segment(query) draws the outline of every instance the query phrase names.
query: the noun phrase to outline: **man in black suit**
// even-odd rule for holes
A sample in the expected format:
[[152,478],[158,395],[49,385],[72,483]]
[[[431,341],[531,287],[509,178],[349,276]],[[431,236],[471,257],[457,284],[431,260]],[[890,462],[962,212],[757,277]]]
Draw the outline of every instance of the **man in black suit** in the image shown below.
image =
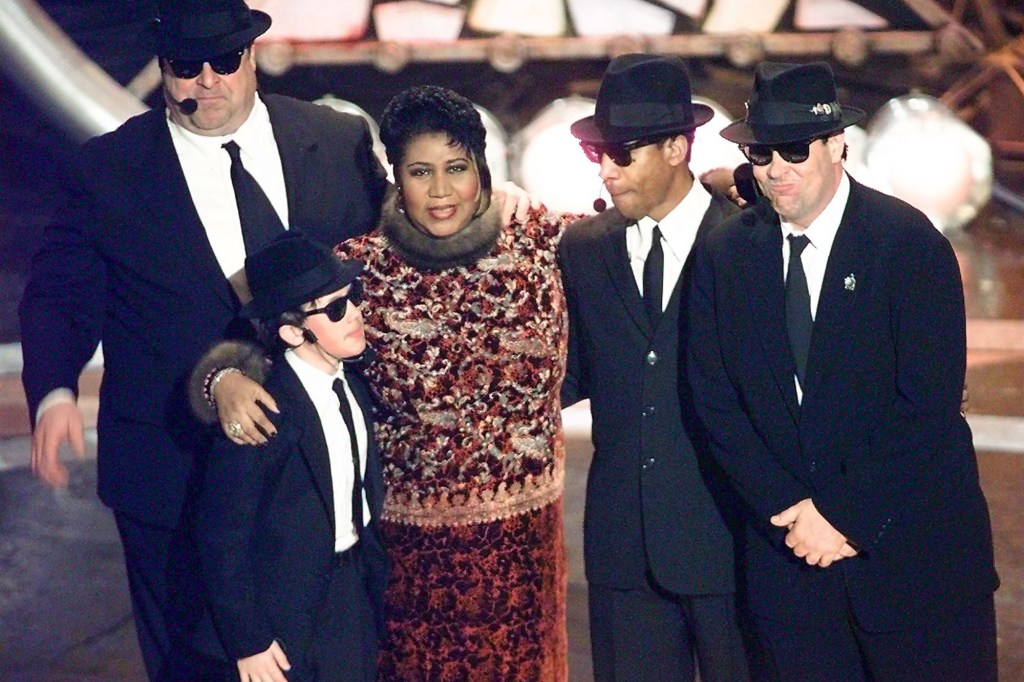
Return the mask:
[[764,200],[714,230],[696,254],[690,317],[689,371],[698,410],[712,437],[713,453],[747,503],[746,579],[758,640],[776,680],[996,681],[996,657],[993,591],[997,585],[988,512],[980,486],[970,430],[960,410],[966,363],[964,302],[957,261],[947,240],[914,207],[857,183],[844,172],[845,130],[865,113],[838,103],[831,67],[822,62],[803,65],[768,63],[758,65],[746,120],[727,127],[721,135],[739,144],[752,164]]
[[695,180],[688,166],[695,128],[712,118],[710,107],[692,103],[688,72],[679,57],[627,54],[612,61],[603,78],[594,114],[571,126],[588,156],[600,165],[600,174],[616,208],[571,225],[564,236],[559,253],[571,319],[567,373],[561,394],[564,406],[589,397],[593,419],[594,453],[587,484],[584,535],[594,673],[598,682],[694,680],[697,667],[704,682],[736,682],[747,678],[744,649],[736,619],[733,546],[730,531],[711,493],[718,478],[698,456],[702,442],[691,407],[688,388],[679,382],[679,359],[688,337],[682,319],[688,288],[690,247],[736,208],[723,196],[712,193]]
[[369,392],[351,362],[366,352],[358,277],[362,263],[337,259],[332,252],[293,229],[246,259],[246,273],[253,297],[240,314],[258,320],[260,340],[274,360],[267,383],[283,411],[276,417],[277,435],[267,446],[238,445],[221,436],[203,463],[197,510],[196,534],[210,617],[199,627],[194,643],[202,652],[224,661],[233,679],[283,681],[287,679],[347,682],[374,682],[387,562],[377,527],[383,500],[382,469],[374,442]]
[[135,116],[114,132],[89,141],[82,149],[70,178],[70,199],[46,234],[43,246],[35,258],[21,308],[24,384],[34,425],[31,462],[36,475],[48,485],[65,486],[68,474],[56,456],[59,444],[68,440],[79,454],[83,449],[83,422],[74,400],[79,374],[102,338],[105,362],[98,423],[98,489],[101,499],[114,511],[124,548],[134,613],[146,667],[152,680],[183,675],[170,672],[185,621],[169,592],[191,582],[168,578],[168,565],[190,563],[178,532],[194,457],[209,445],[210,434],[190,415],[184,390],[187,376],[201,354],[218,340],[251,334],[251,326],[237,314],[248,293],[241,273],[246,250],[231,177],[231,153],[221,145],[234,140],[240,148],[240,162],[259,184],[281,225],[299,224],[316,240],[329,245],[372,229],[388,182],[374,154],[367,126],[361,119],[288,98],[258,93],[252,41],[269,28],[271,18],[237,0],[167,3],[153,36],[160,59],[166,108]]

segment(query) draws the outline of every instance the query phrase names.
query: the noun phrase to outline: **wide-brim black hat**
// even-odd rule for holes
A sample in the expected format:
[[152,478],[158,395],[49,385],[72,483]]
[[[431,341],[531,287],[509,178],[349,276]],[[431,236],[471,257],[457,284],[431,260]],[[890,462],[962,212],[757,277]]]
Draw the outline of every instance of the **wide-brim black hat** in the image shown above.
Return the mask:
[[582,141],[600,143],[622,143],[644,138],[686,132],[706,123],[713,117],[714,111],[706,105],[693,103],[689,75],[684,62],[676,56],[629,54],[617,57],[611,61],[603,76],[597,97],[594,115],[579,120],[571,125],[571,133]]
[[754,92],[747,104],[747,113],[744,120],[727,126],[719,133],[726,139],[739,144],[776,144],[805,141],[844,129],[855,124],[865,117],[865,112],[857,108],[839,104],[832,68],[825,62],[798,64],[764,62],[755,67]]
[[213,57],[242,48],[267,31],[271,24],[271,17],[263,11],[250,9],[243,0],[165,0],[161,5],[160,15],[153,27],[155,53],[164,58],[195,60]]
[[281,234],[266,246],[245,259],[245,273],[252,300],[242,307],[239,315],[246,319],[267,319],[287,311],[297,309],[303,304],[347,286],[363,271],[363,262],[352,259],[341,260],[328,248],[310,239],[297,230],[293,229]]

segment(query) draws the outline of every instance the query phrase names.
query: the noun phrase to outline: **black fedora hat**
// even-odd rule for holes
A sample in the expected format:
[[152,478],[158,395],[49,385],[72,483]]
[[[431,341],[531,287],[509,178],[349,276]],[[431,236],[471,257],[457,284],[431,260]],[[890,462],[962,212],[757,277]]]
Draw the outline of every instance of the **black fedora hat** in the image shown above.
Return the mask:
[[720,131],[723,138],[739,144],[780,144],[788,142],[799,142],[844,129],[860,121],[866,115],[863,110],[839,104],[832,68],[825,62],[798,64],[763,62],[756,66],[753,93],[747,104],[746,119],[732,124]]
[[622,143],[642,138],[683,132],[704,124],[713,117],[714,111],[706,105],[693,103],[688,72],[683,61],[674,56],[637,54],[628,54],[617,57],[611,61],[603,76],[597,97],[594,115],[576,121],[571,127],[572,135],[585,142],[608,143]]
[[347,286],[363,271],[363,262],[354,259],[342,260],[326,247],[308,238],[297,230],[293,229],[281,234],[264,247],[245,259],[245,272],[252,300],[241,308],[240,316],[247,319],[267,319],[286,311],[296,309],[304,303]]
[[250,10],[244,0],[162,0],[160,15],[154,23],[155,52],[159,56],[172,59],[198,60],[217,56],[243,47],[268,30],[271,24],[271,16],[259,10]]

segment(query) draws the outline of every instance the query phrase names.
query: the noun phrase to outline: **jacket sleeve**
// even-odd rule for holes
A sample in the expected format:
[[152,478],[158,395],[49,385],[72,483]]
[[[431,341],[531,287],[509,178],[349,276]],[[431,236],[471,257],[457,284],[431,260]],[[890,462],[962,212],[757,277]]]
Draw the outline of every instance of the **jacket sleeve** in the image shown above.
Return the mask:
[[[84,184],[76,179],[69,182],[69,199],[60,209],[54,221],[45,228],[42,245],[33,258],[27,283],[19,309],[24,366],[22,377],[33,427],[39,402],[55,388],[68,388],[77,393],[79,375],[99,344],[103,324],[106,284],[106,270],[102,257],[95,247],[96,219],[90,207],[93,203]],[[73,166],[80,167],[83,163],[79,157]]]
[[569,252],[572,240],[571,230],[563,237],[558,249],[558,258],[568,311],[568,345],[566,365],[566,374],[561,389],[560,397],[563,409],[587,398],[589,394],[587,373],[586,350],[578,307],[579,303],[578,294],[573,283],[572,256]]

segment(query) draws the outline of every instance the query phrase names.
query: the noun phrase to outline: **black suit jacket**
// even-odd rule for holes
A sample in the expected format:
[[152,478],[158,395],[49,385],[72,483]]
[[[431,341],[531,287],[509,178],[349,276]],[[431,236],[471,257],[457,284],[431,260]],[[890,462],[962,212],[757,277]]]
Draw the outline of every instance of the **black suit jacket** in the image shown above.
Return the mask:
[[[105,360],[98,421],[98,494],[108,506],[146,522],[173,528],[177,523],[194,454],[208,446],[208,434],[192,417],[186,403],[185,383],[189,372],[204,351],[220,340],[247,336],[252,326],[237,319],[239,303],[216,260],[194,206],[174,150],[163,110],[153,110],[132,118],[114,132],[86,142],[70,175],[70,199],[46,233],[42,248],[35,257],[20,309],[24,358],[23,380],[33,420],[40,400],[55,387],[76,388],[80,372],[102,339]],[[264,95],[283,165],[291,224],[329,245],[371,230],[376,222],[387,180],[371,150],[372,140],[362,119],[285,97]]]
[[[686,389],[681,391],[679,358],[687,336],[680,324],[689,286],[690,268],[688,260],[656,328],[648,319],[628,261],[625,232],[633,222],[613,208],[606,212],[570,225],[560,245],[560,260],[570,315],[567,375],[561,392],[564,406],[589,397],[593,419],[592,436],[595,450],[588,477],[584,529],[585,566],[589,582],[617,588],[643,587],[648,569],[661,587],[679,594],[723,594],[734,590],[733,542],[710,490],[721,479],[703,467],[695,447],[703,440],[688,429],[697,425]],[[723,197],[715,196],[698,229],[697,242],[736,208]]]
[[[781,229],[776,214],[766,202],[733,218],[712,233],[697,252],[691,308],[690,374],[698,409],[711,434],[714,453],[751,507],[747,555],[750,604],[761,616],[793,622],[846,610],[847,599],[860,626],[875,631],[901,628],[929,612],[948,611],[991,592],[996,586],[988,511],[980,488],[970,430],[959,410],[966,366],[964,301],[958,266],[950,245],[919,211],[896,199],[854,183],[827,265],[811,341],[803,403],[798,406],[785,327]],[[860,548],[860,555],[823,569],[809,567],[781,542],[786,531],[770,526],[768,517],[809,496],[826,519]]]
[[[291,366],[279,357],[265,386],[276,398],[281,415],[274,415],[278,434],[264,446],[240,446],[220,436],[200,468],[202,477],[196,511],[196,537],[210,617],[197,628],[196,647],[204,653],[234,661],[266,650],[276,638],[291,656],[310,654],[319,612],[333,607],[322,600],[334,555],[335,524],[332,480],[325,435],[316,409]],[[367,583],[378,617],[382,617],[383,593],[386,581],[386,556],[377,530],[383,502],[382,469],[373,436],[372,407],[365,383],[351,370],[345,376],[363,412],[368,439],[364,485],[372,520],[358,543],[368,568]],[[348,438],[348,434],[326,434],[333,438]]]

